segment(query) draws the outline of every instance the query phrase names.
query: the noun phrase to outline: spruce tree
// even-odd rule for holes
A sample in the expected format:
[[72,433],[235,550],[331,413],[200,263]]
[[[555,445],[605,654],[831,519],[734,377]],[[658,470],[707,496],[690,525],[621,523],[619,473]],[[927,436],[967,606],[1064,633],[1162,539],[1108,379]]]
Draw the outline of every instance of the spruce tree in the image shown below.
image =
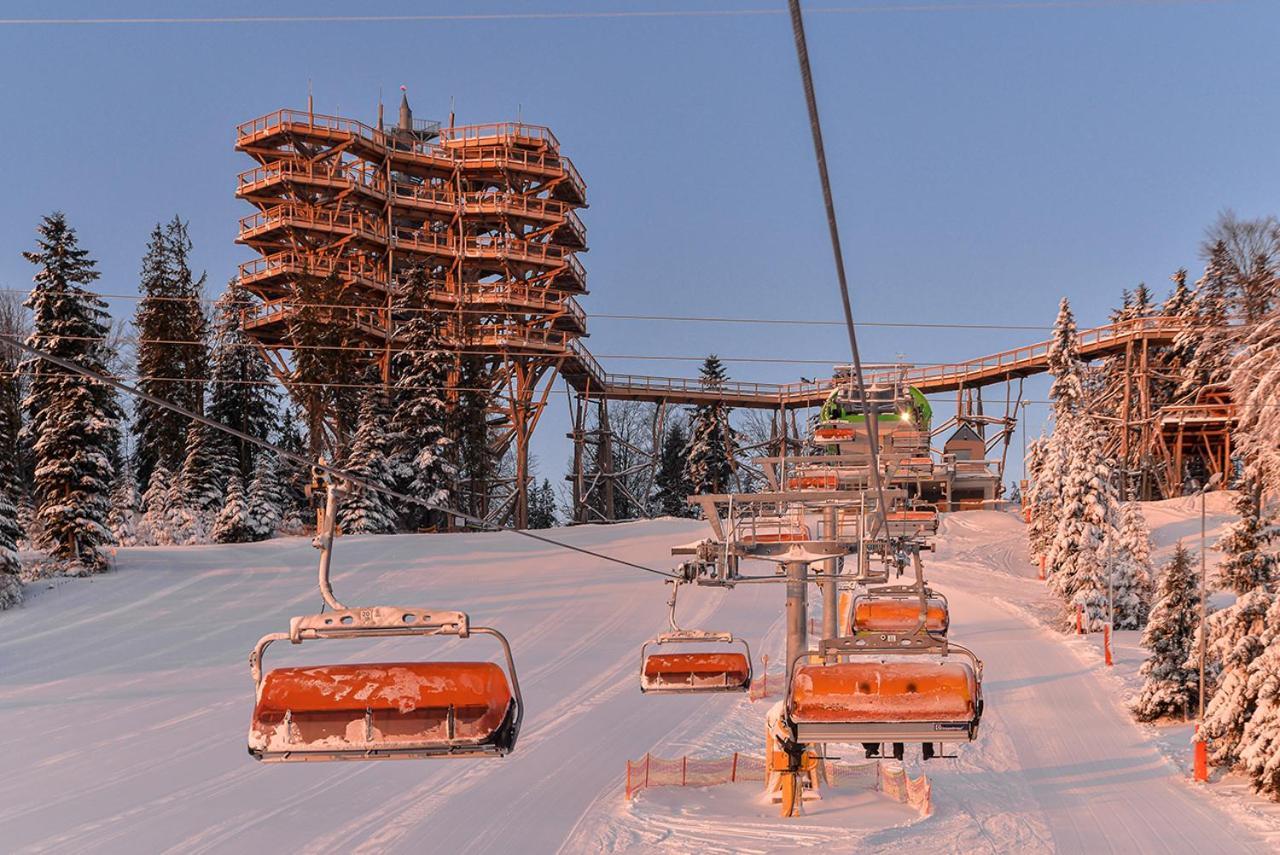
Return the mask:
[[144,512],[139,528],[139,542],[145,545],[155,546],[172,545],[175,540],[173,529],[173,479],[168,469],[162,464],[157,464],[152,471],[149,485],[142,498]]
[[[142,295],[133,321],[138,341],[136,352],[139,389],[195,413],[204,412],[204,382],[208,372],[207,325],[201,301],[205,276],[195,277],[188,262],[192,245],[185,224],[176,216],[166,226],[155,226],[143,262],[139,289]],[[179,471],[183,463],[189,421],[185,416],[145,400],[139,400],[135,407],[133,429],[135,436],[134,469],[143,489],[148,484],[153,467],[162,463],[171,473]]]
[[530,494],[529,529],[545,529],[554,527],[558,523],[556,512],[556,498],[551,483],[546,478],[540,484],[534,487]]
[[1239,518],[1218,542],[1217,547],[1225,555],[1218,567],[1218,583],[1220,587],[1241,594],[1260,588],[1274,591],[1280,568],[1280,556],[1271,545],[1280,533],[1274,518],[1261,509],[1261,491],[1257,484],[1250,481],[1242,485],[1234,500],[1234,509]]
[[19,360],[11,347],[4,347],[0,357],[0,449],[6,450],[0,457],[0,610],[20,604],[24,595],[19,573],[21,569],[17,545],[23,533],[19,523],[17,504],[20,498],[17,453],[21,428],[21,406],[20,387],[17,369]]
[[1156,599],[1140,643],[1151,653],[1138,672],[1144,679],[1143,687],[1133,706],[1134,713],[1142,722],[1167,717],[1185,717],[1198,706],[1199,688],[1198,670],[1188,665],[1199,617],[1200,600],[1199,579],[1188,553],[1179,541],[1171,558],[1159,574]]
[[676,517],[691,517],[694,513],[687,500],[695,491],[685,475],[685,450],[689,442],[683,424],[676,420],[666,431],[661,448],[658,470],[655,476],[655,493],[653,499],[658,514]]
[[[430,284],[423,269],[417,268],[408,273],[399,284],[392,311],[398,321],[397,336],[402,347],[392,358],[394,409],[390,421],[391,448],[395,479],[402,491],[428,504],[449,504],[457,472],[449,429],[450,421],[447,405],[448,383],[452,360],[444,342],[444,319],[430,304]],[[443,515],[415,504],[402,509],[405,525],[411,529],[443,523]]]
[[184,504],[204,516],[210,516],[216,513],[222,502],[226,480],[235,464],[227,434],[192,419],[188,426],[185,455],[177,482],[184,497]]
[[255,461],[253,477],[247,490],[246,503],[247,507],[246,526],[252,540],[259,541],[269,539],[275,535],[281,521],[281,493],[278,482],[278,465],[273,451],[259,451]]
[[[730,410],[721,399],[695,407],[690,417],[690,435],[685,451],[684,477],[695,494],[724,493],[731,489],[737,446],[737,434],[730,425],[729,416]],[[727,375],[722,363],[713,353],[706,358],[699,373],[702,389],[712,393],[722,392]]]
[[1110,567],[1112,609],[1114,617],[1114,628],[1126,630],[1140,629],[1146,624],[1151,604],[1153,583],[1150,556],[1151,546],[1149,532],[1140,506],[1136,501],[1122,504],[1119,513],[1119,525]]
[[[288,533],[300,533],[308,526],[304,521],[307,517],[308,503],[306,488],[309,481],[309,472],[307,468],[282,458],[280,462],[282,511],[281,530]],[[302,457],[306,456],[306,446],[298,427],[299,421],[296,411],[288,405],[281,414],[278,430],[277,444],[282,450]]]
[[1230,380],[1231,396],[1236,407],[1237,423],[1232,436],[1233,444],[1244,460],[1246,473],[1266,495],[1280,495],[1280,310],[1253,326],[1240,352],[1232,361]]
[[[243,331],[241,311],[253,305],[253,296],[233,278],[214,306],[210,358],[210,389],[208,414],[211,419],[262,440],[268,439],[277,421],[277,404],[279,396],[267,364],[257,353],[256,348]],[[216,469],[226,479],[232,466],[244,482],[251,477],[256,448],[254,444],[219,431],[205,438],[216,451]]]
[[210,538],[215,543],[242,543],[256,539],[249,525],[248,506],[243,482],[237,471],[229,477],[223,505],[215,519]]
[[184,491],[181,477],[175,477],[172,481],[169,497],[169,520],[168,529],[174,545],[190,545],[204,542],[207,528],[204,509],[193,506]]
[[[352,446],[344,465],[346,470],[361,481],[379,487],[393,489],[395,485],[389,453],[389,409],[386,392],[377,382],[376,378],[367,378],[359,413],[359,423]],[[384,493],[365,487],[356,487],[343,499],[338,512],[338,522],[344,532],[355,534],[383,534],[395,532],[397,523],[396,503]]]
[[137,483],[131,469],[126,462],[116,476],[111,492],[108,525],[117,544],[125,547],[137,545],[141,498],[137,489]]
[[1040,556],[1046,555],[1056,532],[1057,503],[1055,491],[1058,485],[1048,477],[1049,455],[1054,445],[1043,435],[1029,443],[1027,448],[1026,471],[1028,483],[1027,503],[1029,511],[1029,523],[1027,529],[1029,556],[1033,562],[1038,561]]
[[1273,629],[1280,626],[1280,598],[1270,606],[1265,622],[1272,630],[1272,637],[1263,651],[1249,666],[1247,691],[1254,699],[1254,709],[1244,727],[1237,750],[1240,766],[1249,777],[1256,791],[1275,800],[1280,800],[1280,634]]
[[[30,382],[24,402],[36,465],[33,484],[40,529],[53,556],[80,564],[80,569],[96,571],[107,567],[103,548],[113,542],[107,523],[109,490],[114,474],[113,458],[118,450],[122,411],[112,389],[33,356],[22,363]],[[38,268],[26,305],[32,312],[32,331],[27,344],[99,373],[107,374],[115,353],[108,342],[110,327],[106,304],[86,287],[99,277],[96,266],[60,212],[45,217],[38,228],[37,250],[23,255]]]
[[1056,534],[1047,557],[1051,586],[1073,610],[1082,608],[1090,631],[1101,631],[1108,615],[1107,588],[1107,546],[1114,543],[1117,515],[1112,466],[1103,456],[1100,433],[1082,428],[1072,432],[1068,467],[1062,490],[1063,504]]
[[[1278,627],[1267,625],[1267,615],[1277,599],[1274,594],[1262,588],[1257,588],[1241,596],[1230,606],[1208,616],[1207,668],[1213,675],[1213,690],[1206,706],[1204,723],[1196,737],[1207,741],[1209,761],[1215,765],[1229,767],[1236,763],[1245,726],[1254,713],[1259,686],[1248,679],[1253,663],[1274,638]],[[1188,663],[1194,667],[1199,665],[1198,646],[1194,648]]]

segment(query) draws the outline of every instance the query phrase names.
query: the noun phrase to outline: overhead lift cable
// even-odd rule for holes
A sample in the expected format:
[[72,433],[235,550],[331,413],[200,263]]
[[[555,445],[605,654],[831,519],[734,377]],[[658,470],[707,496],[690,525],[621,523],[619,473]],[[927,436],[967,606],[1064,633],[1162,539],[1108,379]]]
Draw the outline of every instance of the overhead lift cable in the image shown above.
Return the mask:
[[885,526],[887,508],[882,475],[878,461],[879,440],[878,419],[869,402],[854,322],[843,254],[824,146],[819,114],[799,0],[788,0],[791,22],[802,81],[837,277],[852,358],[854,378],[860,404],[867,423],[870,447],[870,471],[877,504],[877,522],[871,533],[873,537]]
[[524,529],[499,525],[446,505],[428,502],[417,497],[372,483],[338,467],[311,459],[177,405],[167,400],[26,343],[14,335],[0,333],[0,337],[22,351],[76,374],[105,385],[274,453],[281,458],[324,473],[360,488],[384,494],[395,499],[447,514],[487,530],[510,532],[526,538],[609,562],[669,578],[675,578],[674,574],[586,548],[567,543]]

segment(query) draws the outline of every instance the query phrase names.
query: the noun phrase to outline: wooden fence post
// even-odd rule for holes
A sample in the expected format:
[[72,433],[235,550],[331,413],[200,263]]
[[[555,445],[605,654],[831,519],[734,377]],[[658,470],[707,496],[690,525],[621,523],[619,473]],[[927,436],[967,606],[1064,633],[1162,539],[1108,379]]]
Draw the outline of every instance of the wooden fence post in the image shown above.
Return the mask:
[[682,756],[682,780],[681,787],[686,786],[687,780],[687,755]]
[[650,780],[650,754],[647,752],[645,756],[645,786],[648,788]]
[[731,772],[731,782],[736,782],[736,772],[738,761],[738,752],[735,751],[733,755],[732,761]]

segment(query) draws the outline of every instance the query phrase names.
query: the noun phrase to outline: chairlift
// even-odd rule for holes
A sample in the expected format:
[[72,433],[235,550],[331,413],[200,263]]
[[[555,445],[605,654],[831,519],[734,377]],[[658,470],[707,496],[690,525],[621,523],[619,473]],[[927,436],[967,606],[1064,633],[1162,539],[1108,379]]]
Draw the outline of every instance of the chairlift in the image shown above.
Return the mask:
[[894,755],[901,756],[903,743],[922,743],[926,759],[935,755],[935,744],[973,741],[976,737],[983,709],[981,660],[971,651],[928,629],[928,620],[920,617],[929,610],[918,554],[916,555],[915,618],[908,631],[855,632],[852,636],[822,640],[813,658],[806,651],[789,664],[785,720],[790,730],[788,741],[795,747],[839,743],[862,743],[872,757],[883,743],[894,743]]
[[[912,633],[920,619],[921,604],[913,585],[874,587],[857,592],[852,599],[851,609],[853,634],[880,633]],[[928,633],[945,635],[949,627],[949,608],[945,596],[925,587],[925,617],[924,628]]]
[[[347,608],[335,599],[329,580],[338,491],[332,482],[328,483],[323,530],[316,543],[320,549],[319,588],[330,611],[291,618],[289,631],[264,635],[250,655],[250,668],[256,687],[256,702],[248,736],[248,753],[263,762],[285,762],[502,756],[514,750],[524,710],[510,644],[497,629],[472,625],[466,612],[385,606]],[[501,647],[506,669],[490,661],[421,661],[323,665],[277,668],[263,673],[263,656],[272,642],[338,639],[381,639],[392,636],[454,637],[466,641],[477,635],[493,636]]]
[[[672,594],[668,604],[671,630],[658,635],[642,645],[640,683],[641,693],[695,694],[729,692],[743,692],[749,690],[753,674],[749,646],[745,640],[726,632],[682,629],[676,621],[676,601],[681,580],[672,580]],[[720,650],[678,653],[666,652],[649,652],[650,646],[659,647],[681,644],[698,644],[741,645],[742,650]]]

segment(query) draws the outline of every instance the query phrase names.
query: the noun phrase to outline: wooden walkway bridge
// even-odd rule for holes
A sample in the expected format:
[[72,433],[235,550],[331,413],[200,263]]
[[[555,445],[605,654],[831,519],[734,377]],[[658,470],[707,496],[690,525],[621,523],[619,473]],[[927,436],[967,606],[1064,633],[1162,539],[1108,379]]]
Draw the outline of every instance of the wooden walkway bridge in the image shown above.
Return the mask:
[[[562,367],[562,373],[578,394],[592,398],[695,405],[721,401],[735,407],[754,409],[792,409],[820,406],[831,392],[832,379],[785,384],[726,381],[720,389],[708,389],[697,379],[607,373],[581,343],[575,340],[569,358]],[[925,394],[983,387],[1045,372],[1048,367],[1049,340],[961,362],[875,370],[868,373],[869,383],[890,385],[896,381],[919,388]],[[1156,316],[1128,320],[1079,331],[1080,357],[1088,361],[1123,353],[1133,344],[1170,345],[1182,324],[1176,317]]]

